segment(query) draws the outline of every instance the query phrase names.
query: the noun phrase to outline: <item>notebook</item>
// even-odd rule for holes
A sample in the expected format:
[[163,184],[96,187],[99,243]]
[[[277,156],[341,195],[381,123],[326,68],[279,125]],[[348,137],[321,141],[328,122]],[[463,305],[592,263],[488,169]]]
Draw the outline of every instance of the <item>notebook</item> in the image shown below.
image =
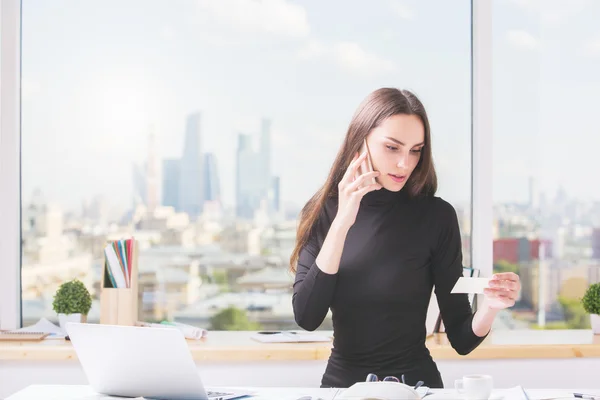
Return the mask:
[[38,332],[29,332],[7,331],[0,331],[0,341],[32,341],[41,340],[48,336],[50,333]]

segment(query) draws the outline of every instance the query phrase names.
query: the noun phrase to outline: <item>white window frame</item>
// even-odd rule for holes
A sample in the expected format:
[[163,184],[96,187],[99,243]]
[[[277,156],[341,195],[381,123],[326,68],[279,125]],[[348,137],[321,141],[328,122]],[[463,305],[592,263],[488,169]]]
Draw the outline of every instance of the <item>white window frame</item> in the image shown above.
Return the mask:
[[[21,0],[0,0],[0,48],[1,54],[0,87],[0,211],[2,218],[0,225],[0,329],[12,329],[21,327],[21,147]],[[492,176],[493,169],[492,150],[493,127],[492,114],[492,0],[471,0],[472,25],[471,38],[472,42],[471,73],[472,95],[472,131],[471,240],[471,259],[472,267],[480,270],[481,276],[490,276],[493,272],[493,238],[492,233],[493,217]]]
[[493,167],[493,105],[492,46],[492,0],[472,0],[472,36],[471,78],[472,86],[472,156],[471,215],[471,261],[472,267],[480,271],[480,276],[487,277],[491,276],[493,272]]
[[0,231],[0,329],[12,329],[20,327],[21,323],[21,205],[20,158],[21,64],[21,0],[0,0],[0,145],[0,212],[1,216]]

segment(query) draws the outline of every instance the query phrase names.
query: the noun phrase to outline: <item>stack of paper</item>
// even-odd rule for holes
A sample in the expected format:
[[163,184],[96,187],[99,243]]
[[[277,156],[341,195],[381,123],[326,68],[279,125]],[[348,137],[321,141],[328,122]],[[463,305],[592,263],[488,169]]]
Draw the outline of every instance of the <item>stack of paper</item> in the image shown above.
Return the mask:
[[198,340],[203,338],[207,336],[207,330],[200,328],[195,327],[190,325],[176,322],[170,322],[164,321],[160,323],[150,323],[139,321],[136,324],[137,326],[159,328],[170,328],[179,329],[183,334],[186,339],[193,339]]
[[332,340],[330,336],[317,334],[292,331],[282,331],[280,332],[265,332],[253,334],[251,338],[257,341],[265,343],[299,343],[322,342],[329,342]]
[[106,258],[107,275],[113,288],[127,288],[131,287],[131,272],[133,259],[134,239],[130,239],[113,241],[106,246],[104,250]]

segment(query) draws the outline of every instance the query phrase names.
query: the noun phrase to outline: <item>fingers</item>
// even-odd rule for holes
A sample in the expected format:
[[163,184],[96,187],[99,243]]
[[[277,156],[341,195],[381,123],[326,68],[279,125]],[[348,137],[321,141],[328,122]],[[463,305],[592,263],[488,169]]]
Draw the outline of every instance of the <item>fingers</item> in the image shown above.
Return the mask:
[[361,162],[365,160],[367,153],[366,151],[359,155],[355,155],[353,159],[349,165],[341,181],[340,182],[340,186],[343,186],[348,183],[352,181],[351,177],[354,177],[359,166]]
[[489,297],[494,298],[514,300],[516,300],[518,296],[518,292],[516,291],[508,290],[497,288],[485,288],[484,290],[484,294]]
[[361,188],[354,192],[353,192],[357,197],[361,198],[367,193],[372,191],[381,189],[383,187],[379,184],[372,184]]
[[378,177],[381,174],[377,171],[373,171],[361,175],[356,178],[351,184],[346,187],[347,193],[349,194],[357,190],[365,181],[369,179]]
[[492,288],[504,289],[508,290],[512,290],[516,291],[520,290],[520,285],[519,281],[506,280],[492,279],[489,283],[489,287]]
[[518,275],[512,272],[507,272],[505,273],[498,273],[493,275],[488,288],[484,289],[484,293],[487,299],[489,299],[495,304],[501,308],[506,308],[514,306],[520,290],[521,288],[520,279]]
[[512,272],[505,272],[503,273],[497,273],[492,275],[492,280],[507,280],[517,282],[520,280],[518,275]]

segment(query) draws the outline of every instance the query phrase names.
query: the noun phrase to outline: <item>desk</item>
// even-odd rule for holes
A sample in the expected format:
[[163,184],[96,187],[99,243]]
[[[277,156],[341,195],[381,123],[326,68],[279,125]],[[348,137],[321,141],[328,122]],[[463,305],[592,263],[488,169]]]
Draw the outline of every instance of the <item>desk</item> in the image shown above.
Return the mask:
[[[37,400],[41,399],[48,400],[99,400],[116,399],[118,398],[95,394],[93,390],[88,386],[80,385],[33,385],[7,398],[6,400]],[[335,400],[336,396],[343,390],[339,389],[295,388],[244,388],[254,391],[258,395],[248,398],[252,400],[296,400],[301,397],[308,395],[325,400]],[[580,392],[600,395],[600,389],[592,390],[583,390],[579,389],[567,390],[537,389],[527,389],[527,393],[531,400],[546,399],[550,396],[572,397],[572,392]],[[443,394],[447,394],[450,399],[455,392],[452,390],[443,389],[441,390],[431,390],[435,393]],[[498,389],[492,394],[492,398],[496,397],[504,391],[504,389]]]
[[[520,331],[495,331],[476,349],[467,356],[461,356],[452,348],[444,334],[429,338],[426,343],[434,360],[456,360],[471,359],[475,360],[524,359],[537,359],[600,358],[600,335],[593,335],[591,330],[524,330]],[[211,331],[203,340],[187,340],[194,360],[201,362],[244,362],[267,361],[302,361],[313,360],[326,361],[331,353],[331,343],[261,343],[251,339],[252,332]],[[0,342],[0,361],[14,360],[31,361],[72,361],[77,359],[70,341],[53,339],[36,342]]]
[[[541,331],[525,330],[521,331],[495,331],[473,352],[467,356],[460,356],[452,349],[444,335],[429,339],[427,345],[439,368],[446,386],[452,385],[454,380],[466,374],[481,372],[493,375],[499,387],[510,387],[520,384],[530,387],[543,387],[551,381],[556,388],[595,386],[598,381],[598,364],[600,360],[600,335],[593,335],[590,330]],[[330,351],[331,343],[302,343],[294,344],[260,343],[251,339],[252,332],[219,332],[211,331],[206,339],[199,341],[188,341],[192,355],[205,382],[215,386],[235,385],[244,386],[314,387],[319,385]],[[85,384],[87,381],[70,342],[54,339],[34,343],[28,342],[0,342],[0,400],[32,384]],[[534,376],[531,371],[539,372]]]

